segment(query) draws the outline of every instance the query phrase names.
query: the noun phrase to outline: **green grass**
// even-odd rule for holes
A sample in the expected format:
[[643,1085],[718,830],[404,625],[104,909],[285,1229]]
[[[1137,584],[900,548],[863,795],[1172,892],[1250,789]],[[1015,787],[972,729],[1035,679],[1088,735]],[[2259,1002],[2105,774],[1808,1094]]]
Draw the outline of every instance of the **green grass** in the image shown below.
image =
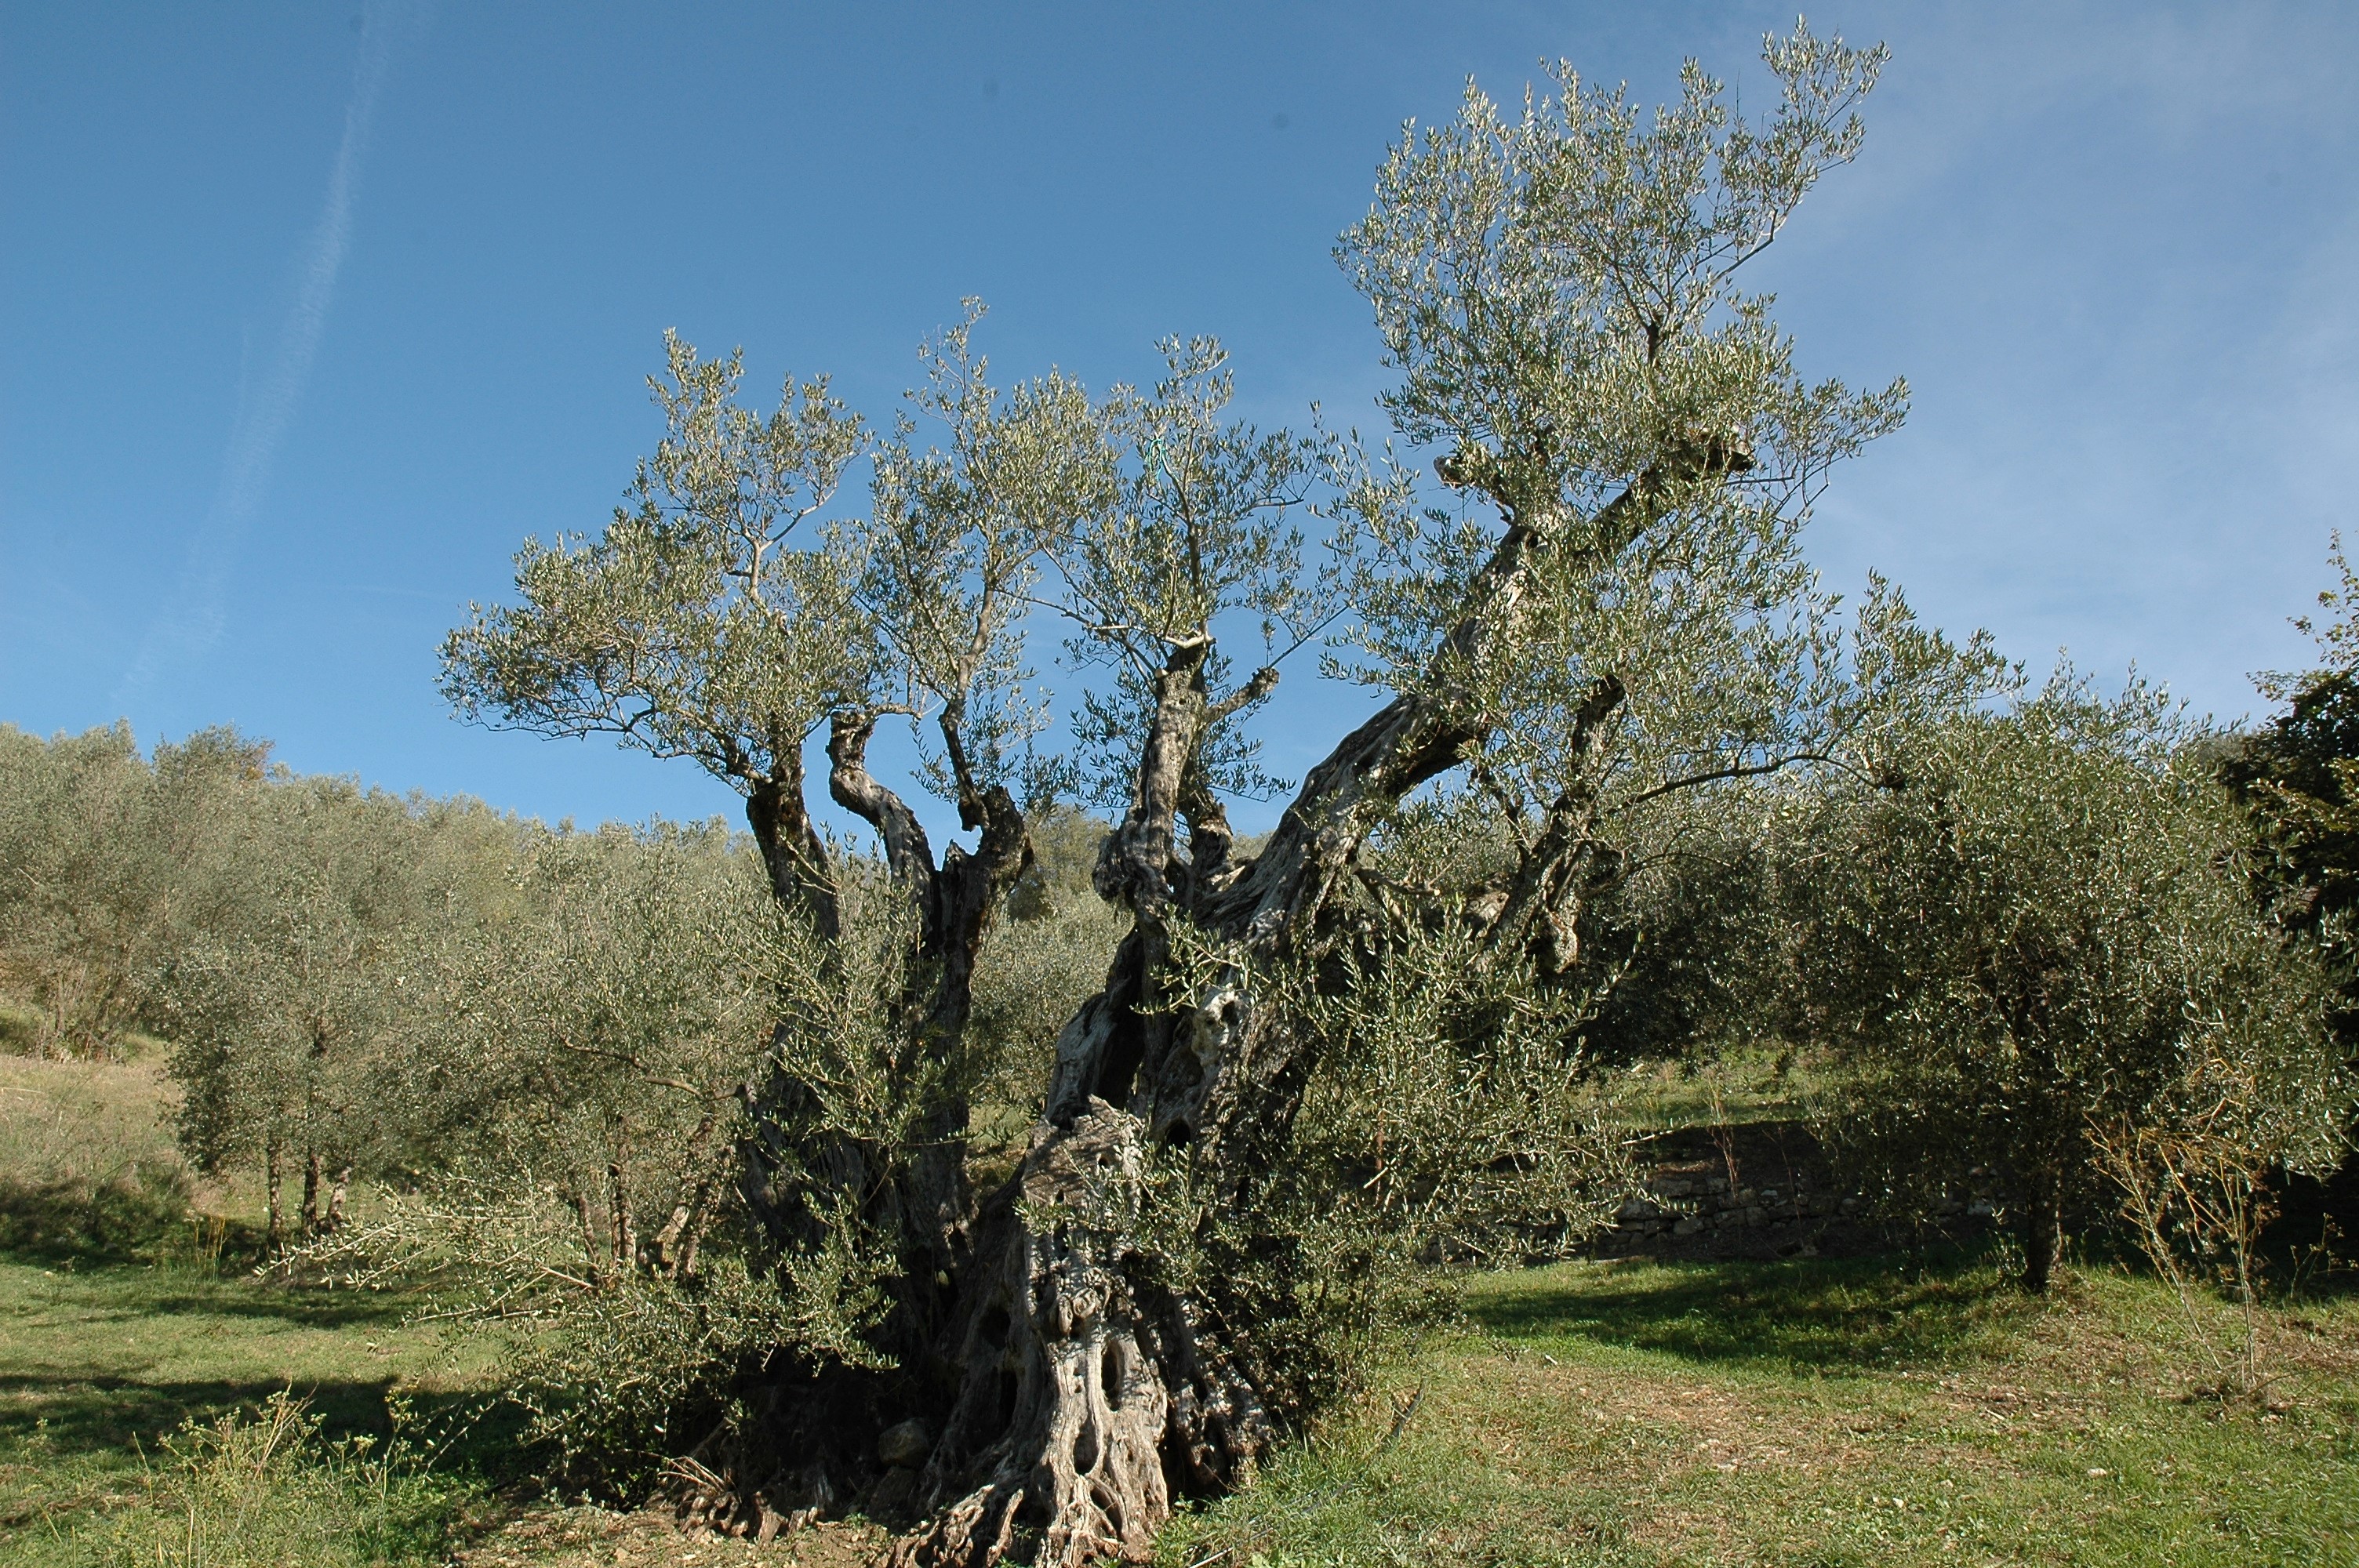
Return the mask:
[[1646,1061],[1623,1071],[1617,1085],[1617,1109],[1636,1126],[1659,1131],[1807,1115],[1809,1107],[1842,1079],[1816,1053],[1744,1047],[1707,1057]]
[[1466,1292],[1470,1330],[1390,1370],[1368,1399],[1285,1454],[1257,1487],[1183,1519],[1166,1539],[1164,1563],[1293,1568],[1317,1564],[1779,1564],[1800,1568],[1909,1563],[2344,1564],[2359,1563],[2359,1307],[2339,1303],[2270,1314],[2267,1400],[2225,1404],[2200,1391],[2212,1371],[2187,1342],[2178,1301],[2150,1281],[2104,1273],[2078,1277],[2051,1304],[2031,1303],[1970,1259],[1923,1271],[1878,1260],[1705,1264],[1577,1264],[1479,1279]]
[[[162,1448],[166,1439],[202,1444],[201,1429],[289,1390],[321,1425],[315,1440],[288,1441],[273,1476],[294,1476],[289,1454],[326,1460],[328,1444],[359,1437],[382,1454],[393,1437],[387,1396],[403,1390],[427,1403],[453,1398],[475,1380],[480,1369],[447,1357],[436,1334],[400,1325],[400,1303],[346,1292],[288,1290],[243,1277],[215,1278],[192,1266],[115,1266],[83,1272],[0,1261],[0,1563],[87,1563],[120,1529],[120,1516],[161,1509],[154,1486],[170,1487],[179,1472]],[[473,1456],[463,1456],[449,1496],[454,1508],[473,1484]],[[289,1499],[323,1499],[313,1475],[300,1486],[288,1482]]]
[[[1364,1400],[1285,1448],[1256,1487],[1180,1519],[1162,1546],[1166,1568],[1310,1568],[1310,1564],[1582,1564],[1608,1568],[1985,1563],[2359,1564],[2359,1298],[2298,1303],[2266,1314],[2267,1396],[2224,1403],[2177,1299],[2152,1281],[2099,1268],[2075,1274],[2052,1302],[2034,1303],[2002,1284],[1986,1259],[1958,1257],[1747,1263],[1584,1263],[1470,1280],[1462,1327],[1387,1370]],[[404,1325],[399,1300],[266,1283],[244,1274],[177,1211],[92,1217],[133,1170],[167,1173],[160,1188],[253,1226],[253,1195],[179,1184],[162,1121],[170,1098],[151,1067],[0,1060],[0,1564],[81,1568],[110,1563],[440,1563],[462,1537],[471,1563],[672,1563],[693,1548],[660,1519],[528,1507],[493,1498],[516,1454],[511,1434],[430,1421],[410,1431],[462,1432],[456,1445],[396,1444],[391,1402],[454,1412],[484,1386],[486,1366],[451,1358],[432,1331]],[[1711,1084],[1722,1109],[1751,1108],[1776,1089],[1765,1069],[1755,1085]],[[2221,1339],[2233,1315],[2213,1302],[2200,1309]]]
[[34,1551],[94,1563],[153,1564],[159,1568],[359,1568],[443,1561],[453,1511],[465,1491],[366,1435],[330,1440],[306,1402],[281,1391],[253,1411],[232,1411],[209,1423],[192,1422],[160,1441],[128,1505],[69,1535],[58,1531]]
[[[1411,1563],[1660,1565],[1954,1563],[2230,1564],[2359,1563],[2359,1303],[2329,1302],[2269,1314],[2270,1402],[2223,1403],[2200,1392],[2208,1372],[2187,1344],[2178,1303],[2150,1281],[2100,1271],[2079,1276],[2052,1304],[2028,1303],[1973,1259],[1919,1268],[1858,1259],[1766,1264],[1579,1264],[1479,1278],[1466,1291],[1467,1327],[1391,1370],[1365,1400],[1286,1451],[1256,1488],[1182,1519],[1165,1543],[1164,1563],[1229,1567]],[[382,1449],[333,1451],[337,1440],[386,1441],[388,1391],[463,1390],[478,1378],[381,1300],[149,1267],[76,1273],[0,1262],[0,1562],[68,1568],[184,1543],[196,1518],[220,1539],[293,1541],[298,1562],[440,1562],[443,1535],[483,1492],[480,1454],[447,1455],[439,1476],[369,1467]],[[222,1462],[260,1427],[203,1428],[291,1387],[322,1427],[276,1469]],[[177,1465],[159,1442],[174,1433],[211,1467]],[[526,1537],[507,1536],[518,1562],[538,1561]]]

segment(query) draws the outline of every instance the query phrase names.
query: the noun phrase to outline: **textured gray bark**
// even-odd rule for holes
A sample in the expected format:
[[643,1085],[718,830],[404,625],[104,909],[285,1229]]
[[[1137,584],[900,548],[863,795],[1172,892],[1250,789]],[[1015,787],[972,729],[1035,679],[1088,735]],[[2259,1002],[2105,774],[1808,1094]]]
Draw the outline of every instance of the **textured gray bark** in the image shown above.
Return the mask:
[[[830,735],[831,792],[836,802],[871,824],[885,845],[889,871],[918,903],[918,977],[930,979],[930,994],[909,999],[918,1059],[904,1065],[908,1073],[941,1065],[959,1049],[970,1013],[974,964],[1001,897],[1030,864],[1031,850],[1024,817],[1006,786],[978,784],[962,750],[958,711],[944,711],[940,724],[958,786],[962,826],[982,831],[974,852],[952,843],[937,862],[925,830],[905,801],[873,777],[864,762],[875,716],[841,715]],[[919,1129],[920,1143],[897,1184],[902,1218],[927,1249],[931,1273],[946,1273],[963,1263],[972,1195],[965,1171],[965,1144],[971,1110],[962,1090],[937,1095]]]
[[691,1250],[688,1240],[701,1224],[712,1195],[712,1144],[721,1123],[717,1108],[707,1111],[690,1134],[683,1149],[675,1183],[675,1204],[648,1247],[648,1266],[664,1278],[679,1279],[689,1271]]
[[775,760],[767,775],[752,778],[746,786],[746,821],[763,858],[772,892],[782,906],[808,910],[821,938],[832,941],[840,933],[838,898],[826,847],[807,808],[800,740],[781,738],[774,752]]
[[268,1251],[275,1258],[281,1248],[284,1233],[282,1197],[283,1189],[282,1146],[279,1135],[275,1131],[266,1136],[265,1155],[266,1203],[266,1241]]
[[304,1238],[308,1242],[320,1235],[321,1221],[321,1203],[323,1170],[322,1159],[317,1149],[308,1151],[304,1169],[302,1197],[299,1211],[299,1222]]

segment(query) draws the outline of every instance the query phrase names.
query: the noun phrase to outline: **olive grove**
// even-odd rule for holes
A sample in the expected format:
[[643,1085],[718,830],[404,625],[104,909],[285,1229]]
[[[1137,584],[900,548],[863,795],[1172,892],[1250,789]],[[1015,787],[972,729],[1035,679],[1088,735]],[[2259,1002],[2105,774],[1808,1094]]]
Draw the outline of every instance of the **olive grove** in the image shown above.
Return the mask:
[[[1809,564],[1804,534],[1838,466],[1901,425],[1908,388],[1809,379],[1752,266],[1821,178],[1854,158],[1884,55],[1798,29],[1767,41],[1765,114],[1690,62],[1674,102],[1649,111],[1563,67],[1509,109],[1471,86],[1453,118],[1403,133],[1334,255],[1375,321],[1389,436],[1244,420],[1229,354],[1212,338],[1168,338],[1140,384],[995,373],[980,302],[927,341],[901,407],[858,412],[821,375],[752,398],[741,362],[665,335],[655,440],[603,526],[523,544],[512,594],[475,607],[442,643],[441,692],[465,719],[691,762],[737,795],[744,823],[549,827],[483,807],[292,774],[229,730],[140,752],[124,727],[44,741],[0,726],[0,1045],[160,1060],[181,1150],[203,1179],[258,1183],[248,1256],[278,1281],[394,1287],[492,1339],[538,1477],[567,1494],[635,1502],[663,1489],[697,1521],[745,1534],[855,1510],[890,1524],[902,1568],[1145,1559],[1176,1507],[1238,1487],[1357,1389],[1378,1354],[1449,1311],[1458,1270],[1558,1258],[1596,1238],[1636,1188],[1629,1085],[1741,1050],[1810,1065],[1794,1099],[1868,1223],[1923,1221],[1974,1181],[2024,1286],[2044,1290],[2076,1237],[2128,1236],[2170,1277],[2255,1292],[2254,1233],[2287,1173],[2325,1171],[2350,1147],[2353,578],[2329,598],[2323,668],[2264,687],[2288,711],[2243,736],[2193,719],[2136,680],[2111,697],[2066,669],[2038,684],[1982,636],[1945,637],[1879,577],[1846,601]],[[1262,748],[1281,711],[1304,772],[1281,781]]]

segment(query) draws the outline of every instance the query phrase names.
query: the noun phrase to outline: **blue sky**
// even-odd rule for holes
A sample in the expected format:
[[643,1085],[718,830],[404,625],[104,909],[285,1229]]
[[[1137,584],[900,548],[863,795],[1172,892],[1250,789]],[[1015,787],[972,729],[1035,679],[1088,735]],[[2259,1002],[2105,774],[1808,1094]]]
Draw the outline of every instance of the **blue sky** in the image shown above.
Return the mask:
[[[756,384],[824,368],[872,416],[888,416],[921,338],[977,293],[994,307],[984,346],[1007,374],[1061,365],[1095,385],[1150,373],[1158,334],[1210,330],[1228,341],[1252,415],[1297,421],[1310,400],[1368,425],[1381,374],[1366,311],[1328,256],[1401,120],[1448,115],[1468,73],[1509,97],[1551,56],[1658,98],[1688,53],[1758,91],[1756,44],[1783,5],[474,5],[355,3],[196,7],[0,5],[0,719],[42,732],[129,719],[144,741],[224,720],[275,740],[290,764],[584,821],[734,809],[691,766],[461,726],[434,694],[435,643],[470,600],[500,596],[522,537],[601,524],[656,428],[643,384],[669,326],[711,350],[743,343]],[[1861,163],[1831,178],[1760,267],[1810,372],[1916,388],[1909,426],[1837,477],[1812,551],[1837,587],[1882,568],[1948,628],[1984,626],[2038,667],[2060,645],[2103,676],[2137,666],[2223,717],[2253,708],[2248,672],[2303,662],[2287,619],[2310,603],[2359,448],[2359,126],[2347,71],[2359,49],[2354,6],[1990,4],[1824,8],[1812,25],[1894,47]],[[1357,696],[1317,691],[1301,671],[1277,714],[1271,762],[1297,773],[1361,708]]]

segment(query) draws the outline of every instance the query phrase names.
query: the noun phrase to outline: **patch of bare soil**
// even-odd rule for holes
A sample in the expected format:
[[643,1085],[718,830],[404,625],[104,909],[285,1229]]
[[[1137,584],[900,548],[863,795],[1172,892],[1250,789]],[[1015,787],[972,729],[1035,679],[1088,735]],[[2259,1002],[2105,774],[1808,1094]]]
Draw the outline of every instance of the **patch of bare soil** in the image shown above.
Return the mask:
[[819,1522],[781,1535],[766,1543],[722,1536],[701,1530],[683,1530],[670,1513],[652,1510],[619,1513],[591,1508],[528,1510],[454,1555],[455,1568],[870,1568],[889,1539],[882,1530],[863,1523]]

